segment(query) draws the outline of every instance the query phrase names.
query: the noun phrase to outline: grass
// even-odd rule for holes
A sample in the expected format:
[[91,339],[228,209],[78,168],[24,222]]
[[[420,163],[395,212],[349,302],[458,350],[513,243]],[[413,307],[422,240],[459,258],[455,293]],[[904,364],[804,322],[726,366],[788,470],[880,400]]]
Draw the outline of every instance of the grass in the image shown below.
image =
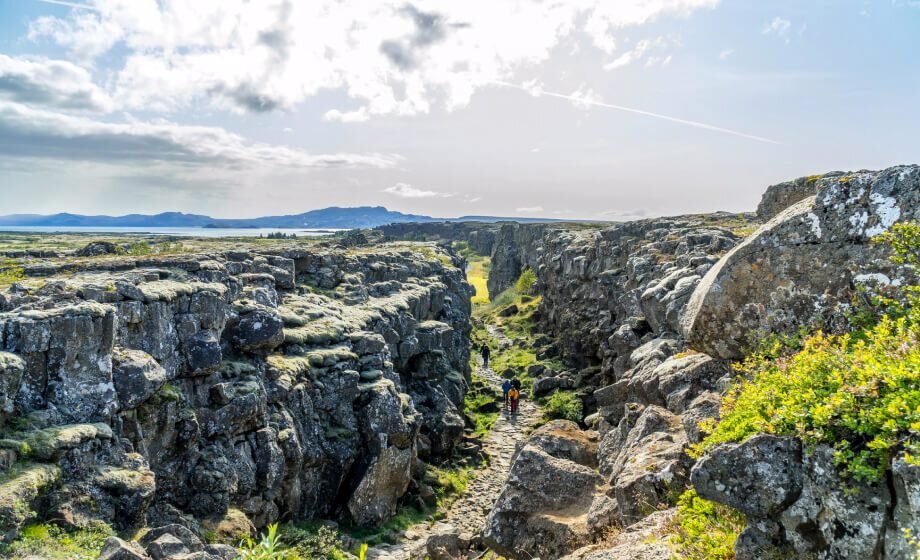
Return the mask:
[[490,432],[498,418],[500,411],[489,412],[482,410],[489,407],[489,405],[496,402],[498,398],[493,388],[484,380],[474,373],[471,386],[464,399],[464,410],[474,424],[473,432],[476,437],[483,438]]
[[25,273],[23,268],[18,266],[10,266],[1,270],[0,271],[0,287],[7,287],[26,278]]
[[467,272],[467,278],[470,284],[473,285],[476,291],[476,295],[471,299],[471,303],[475,306],[480,306],[489,304],[490,300],[487,284],[488,275],[491,268],[491,262],[487,257],[470,263]]
[[38,523],[25,526],[17,539],[8,544],[0,543],[0,556],[13,559],[40,558],[51,560],[96,560],[107,538],[114,535],[114,531],[107,526],[103,525],[89,529],[68,531],[53,525],[42,523]]

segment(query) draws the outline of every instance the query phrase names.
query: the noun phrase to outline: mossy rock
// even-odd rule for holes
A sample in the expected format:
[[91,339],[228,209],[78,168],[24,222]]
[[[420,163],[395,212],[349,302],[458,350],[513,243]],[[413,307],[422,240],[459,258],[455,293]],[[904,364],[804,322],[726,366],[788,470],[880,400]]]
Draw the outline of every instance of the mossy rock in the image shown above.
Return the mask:
[[32,457],[42,460],[53,460],[60,452],[75,448],[93,439],[111,439],[113,436],[111,428],[107,424],[96,423],[94,424],[78,424],[59,426],[39,430],[26,434],[25,443],[30,447]]
[[0,483],[0,533],[0,538],[7,536],[14,536],[26,521],[30,519],[34,514],[31,508],[38,497],[53,484],[60,480],[62,473],[60,466],[50,464],[35,463],[24,466],[12,472],[8,478]]
[[247,516],[241,511],[231,507],[222,517],[211,518],[202,520],[201,524],[202,528],[202,532],[205,536],[207,541],[211,543],[216,543],[227,544],[235,546],[242,540],[255,534],[255,528]]

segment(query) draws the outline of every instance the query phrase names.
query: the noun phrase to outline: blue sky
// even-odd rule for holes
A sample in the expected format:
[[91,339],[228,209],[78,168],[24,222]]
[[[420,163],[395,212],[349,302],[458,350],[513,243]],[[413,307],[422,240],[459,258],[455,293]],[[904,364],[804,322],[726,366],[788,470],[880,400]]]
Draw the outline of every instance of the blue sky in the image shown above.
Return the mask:
[[106,0],[54,3],[35,0],[0,0],[0,213],[35,212],[129,213],[177,210],[229,217],[292,213],[332,205],[382,204],[393,209],[442,216],[481,214],[619,219],[718,210],[752,210],[768,184],[811,173],[916,163],[920,108],[920,2],[913,0],[728,0],[366,1],[347,2]]

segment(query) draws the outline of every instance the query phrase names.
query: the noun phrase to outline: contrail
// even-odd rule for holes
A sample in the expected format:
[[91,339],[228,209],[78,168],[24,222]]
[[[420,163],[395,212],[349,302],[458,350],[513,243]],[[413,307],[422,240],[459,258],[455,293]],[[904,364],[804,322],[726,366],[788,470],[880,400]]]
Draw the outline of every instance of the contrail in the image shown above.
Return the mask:
[[70,2],[63,0],[37,0],[38,2],[69,7],[77,9],[84,9],[88,10],[99,11],[93,6],[74,2]]
[[771,139],[695,121],[683,119],[639,109],[595,101],[577,96],[548,91],[539,89],[535,90],[521,85],[502,81],[491,81],[495,84],[524,91],[536,96],[546,96],[564,99],[578,103],[612,109],[655,118],[706,130],[724,133],[756,141],[778,145],[783,143]]

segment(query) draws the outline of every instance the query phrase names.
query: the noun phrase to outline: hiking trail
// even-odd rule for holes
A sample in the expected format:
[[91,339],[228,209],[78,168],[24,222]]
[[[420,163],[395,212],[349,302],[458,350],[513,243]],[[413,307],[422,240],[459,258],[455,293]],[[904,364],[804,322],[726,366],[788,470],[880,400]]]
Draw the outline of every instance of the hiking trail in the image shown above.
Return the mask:
[[[488,464],[478,469],[463,495],[457,498],[447,509],[443,518],[438,521],[420,523],[401,532],[396,543],[376,545],[367,551],[367,560],[406,560],[410,558],[423,558],[427,556],[426,548],[429,537],[459,531],[461,538],[471,538],[475,541],[485,524],[486,519],[502,490],[508,475],[517,444],[525,439],[542,415],[540,406],[529,398],[521,398],[517,415],[513,416],[503,407],[492,429],[483,441],[482,453],[489,458]],[[500,392],[503,378],[492,369],[483,367],[480,363],[476,373]],[[498,327],[489,324],[488,331],[505,348],[513,343]]]

